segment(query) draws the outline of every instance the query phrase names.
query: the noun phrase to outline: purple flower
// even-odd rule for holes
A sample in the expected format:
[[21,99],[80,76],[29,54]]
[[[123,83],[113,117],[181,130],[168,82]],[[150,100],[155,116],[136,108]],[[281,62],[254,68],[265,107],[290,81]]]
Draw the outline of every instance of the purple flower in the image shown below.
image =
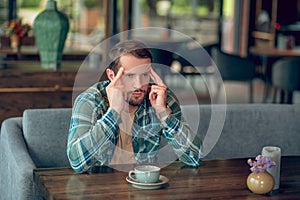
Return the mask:
[[259,155],[254,159],[257,161],[254,161],[250,159],[247,160],[247,162],[251,168],[250,169],[251,171],[257,173],[255,172],[260,172],[264,171],[268,168],[270,168],[276,165],[277,164],[273,161],[270,160],[272,159],[268,156],[265,156]]

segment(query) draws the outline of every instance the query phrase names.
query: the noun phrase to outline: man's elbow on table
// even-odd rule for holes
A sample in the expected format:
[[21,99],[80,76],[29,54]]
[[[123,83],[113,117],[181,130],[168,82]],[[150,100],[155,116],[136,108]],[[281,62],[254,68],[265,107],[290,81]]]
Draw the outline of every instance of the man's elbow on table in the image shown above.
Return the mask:
[[86,169],[84,169],[82,162],[81,163],[80,158],[78,154],[73,152],[77,150],[74,150],[74,146],[73,149],[68,147],[67,150],[67,155],[70,165],[76,173],[82,173],[88,170]]

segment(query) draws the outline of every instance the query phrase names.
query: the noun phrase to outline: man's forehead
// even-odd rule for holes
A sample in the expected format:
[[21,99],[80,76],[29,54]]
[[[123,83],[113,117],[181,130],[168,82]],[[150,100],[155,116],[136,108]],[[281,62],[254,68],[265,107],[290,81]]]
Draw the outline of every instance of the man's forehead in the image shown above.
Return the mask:
[[125,72],[123,73],[128,74],[140,74],[150,72],[151,68],[151,64],[141,64],[143,65],[139,65],[134,67],[130,69],[126,69],[126,67],[124,68],[125,70]]
[[125,73],[135,73],[139,72],[139,73],[143,71],[145,72],[150,70],[151,64],[151,60],[148,58],[138,58],[132,55],[128,54],[127,54],[120,57],[120,66],[124,67]]

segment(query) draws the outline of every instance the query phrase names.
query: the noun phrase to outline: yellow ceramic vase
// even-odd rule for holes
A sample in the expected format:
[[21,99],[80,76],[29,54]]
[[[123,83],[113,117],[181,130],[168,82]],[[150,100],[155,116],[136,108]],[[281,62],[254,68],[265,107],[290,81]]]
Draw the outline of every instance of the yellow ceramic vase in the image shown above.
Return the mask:
[[265,194],[269,192],[273,189],[274,185],[274,181],[273,176],[266,171],[262,171],[264,172],[254,172],[250,173],[247,179],[247,185],[250,191],[257,194]]

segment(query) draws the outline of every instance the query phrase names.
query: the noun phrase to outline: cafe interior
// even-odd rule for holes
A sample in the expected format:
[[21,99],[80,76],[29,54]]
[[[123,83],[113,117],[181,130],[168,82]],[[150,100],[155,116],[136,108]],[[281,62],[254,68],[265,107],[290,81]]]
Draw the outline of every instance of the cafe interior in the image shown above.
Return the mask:
[[[255,157],[264,146],[279,146],[285,163],[295,163],[296,168],[282,162],[281,187],[266,196],[278,195],[286,199],[295,199],[300,192],[300,161],[299,157],[300,127],[297,121],[300,116],[300,63],[300,0],[111,0],[0,0],[0,122],[1,126],[0,150],[2,161],[12,163],[0,168],[1,185],[7,185],[5,179],[16,179],[8,183],[30,185],[7,194],[6,188],[1,186],[0,192],[6,192],[7,199],[39,199],[42,195],[43,199],[110,199],[111,195],[123,199],[197,199],[203,189],[202,198],[245,199],[256,199],[261,197],[249,192],[244,182],[240,184],[237,177],[243,177],[247,172],[239,172],[220,160],[216,163],[209,161],[221,159]],[[218,119],[213,131],[206,127],[207,134],[220,131],[219,141],[214,148],[204,148],[205,159],[209,160],[202,172],[208,175],[201,177],[201,167],[197,170],[187,169],[181,173],[178,164],[166,170],[169,180],[163,179],[162,183],[169,181],[165,193],[162,184],[144,185],[132,184],[137,191],[126,185],[112,182],[111,187],[126,194],[126,198],[119,193],[113,194],[98,188],[88,191],[85,186],[89,180],[79,179],[75,176],[69,177],[67,185],[61,185],[65,191],[39,187],[47,185],[45,177],[55,176],[55,171],[44,171],[39,168],[68,166],[65,151],[64,142],[67,138],[59,133],[63,128],[68,129],[70,112],[76,97],[82,92],[99,80],[104,72],[108,58],[108,49],[117,42],[125,39],[137,39],[146,43],[152,50],[155,69],[165,83],[176,95],[187,113],[192,113],[195,105],[200,106],[201,120]],[[19,168],[16,160],[10,162],[12,150],[5,154],[7,146],[15,147],[21,145],[34,163],[29,176],[9,175],[8,166]],[[217,170],[219,166],[233,170],[232,184],[227,185],[216,177],[209,178],[210,163],[219,175],[223,177],[222,170]],[[20,144],[19,139],[8,145],[10,119],[17,120],[15,127],[25,142]],[[44,61],[52,57],[44,49],[54,43],[61,44],[54,56],[54,61]],[[200,115],[187,116],[192,125],[198,126]],[[172,169],[178,172],[182,185],[172,188],[176,183],[171,180],[176,178]],[[143,189],[158,189],[154,191],[156,198],[147,193]],[[217,185],[210,188],[197,179],[198,174],[208,185]],[[243,160],[234,160],[233,165],[242,165]],[[50,145],[43,145],[42,141],[49,137]],[[58,156],[46,154],[54,149]],[[53,25],[65,23],[65,25],[56,29]],[[178,196],[171,195],[171,189],[178,192]],[[190,182],[180,176],[184,174],[189,177]],[[100,182],[106,177],[93,177]],[[38,125],[43,120],[51,123]],[[61,141],[55,141],[54,137],[61,137]],[[21,174],[29,170],[20,168]],[[56,36],[53,32],[60,32],[61,36]],[[227,194],[226,189],[235,191]],[[70,174],[70,171],[56,172]],[[204,132],[201,127],[196,132]],[[53,136],[44,136],[49,132]],[[50,181],[50,187],[56,188]],[[190,188],[199,187],[199,191]],[[30,136],[30,131],[37,133]],[[216,111],[211,107],[216,105]],[[118,178],[118,173],[112,176]]]
[[[96,46],[115,35],[129,30],[144,29],[143,35],[150,34],[155,45],[161,42],[165,50],[174,52],[164,52],[157,57],[157,62],[171,67],[171,72],[166,74],[165,81],[182,92],[187,83],[176,84],[176,74],[181,74],[191,87],[192,93],[195,93],[200,104],[209,104],[213,101],[212,96],[226,96],[224,100],[215,99],[214,103],[222,102],[231,103],[299,103],[299,80],[294,80],[288,87],[284,87],[272,79],[272,66],[279,58],[299,56],[297,47],[300,43],[299,35],[300,25],[300,1],[292,0],[287,4],[279,0],[226,1],[217,0],[171,1],[156,0],[152,1],[101,1],[89,0],[81,1],[75,0],[57,1],[57,8],[67,16],[69,21],[69,29],[63,51],[61,65],[52,69],[42,65],[38,48],[34,33],[34,23],[36,16],[45,9],[46,1],[9,0],[1,2],[1,15],[0,21],[2,25],[0,57],[2,106],[1,111],[1,121],[8,117],[19,115],[27,108],[72,107],[74,79],[78,70],[86,63],[88,70],[92,71],[98,68],[103,64],[104,54],[95,52]],[[249,62],[249,67],[225,67],[214,59],[211,51],[213,47],[217,47],[224,53],[243,58]],[[21,19],[25,34],[19,42],[17,48],[13,48],[12,34],[8,30],[7,23]],[[180,58],[174,51],[190,51],[184,57],[196,57],[201,54],[200,47],[206,52],[213,62],[201,61],[195,61],[198,68]],[[216,81],[211,78],[214,71],[220,71],[225,93],[220,95]],[[291,54],[287,51],[275,52],[265,55],[265,48],[292,50]],[[92,83],[82,83],[79,88],[74,88],[77,91],[81,91]],[[186,98],[185,104],[189,104],[190,95],[187,91],[182,98]],[[149,27],[157,27],[154,34],[150,33]],[[16,102],[13,106],[10,102],[12,97]],[[217,65],[215,69],[207,65]],[[168,29],[173,33],[168,36]],[[185,38],[180,38],[181,33]],[[291,46],[287,46],[290,40]],[[195,47],[191,47],[193,42]]]

